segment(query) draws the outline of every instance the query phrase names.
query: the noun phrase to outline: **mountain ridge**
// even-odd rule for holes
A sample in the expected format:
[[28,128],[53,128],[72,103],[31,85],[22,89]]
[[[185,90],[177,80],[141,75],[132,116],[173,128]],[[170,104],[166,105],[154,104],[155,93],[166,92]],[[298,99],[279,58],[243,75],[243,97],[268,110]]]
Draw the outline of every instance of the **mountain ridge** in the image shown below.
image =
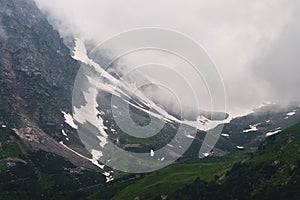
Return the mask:
[[64,45],[63,40],[58,33],[48,22],[45,15],[38,9],[33,0],[18,0],[14,1],[4,0],[0,1],[1,9],[0,13],[2,36],[0,39],[0,45],[1,49],[0,60],[1,69],[0,76],[1,99],[0,100],[0,122],[9,128],[15,130],[18,135],[35,148],[39,148],[62,156],[76,164],[97,170],[98,168],[80,157],[62,146],[58,142],[63,139],[62,128],[72,137],[73,142],[70,146],[85,155],[90,156],[82,147],[81,141],[76,133],[65,121],[64,117],[61,111],[71,112],[72,108],[71,103],[72,85],[79,67],[79,63],[71,58],[69,49]]

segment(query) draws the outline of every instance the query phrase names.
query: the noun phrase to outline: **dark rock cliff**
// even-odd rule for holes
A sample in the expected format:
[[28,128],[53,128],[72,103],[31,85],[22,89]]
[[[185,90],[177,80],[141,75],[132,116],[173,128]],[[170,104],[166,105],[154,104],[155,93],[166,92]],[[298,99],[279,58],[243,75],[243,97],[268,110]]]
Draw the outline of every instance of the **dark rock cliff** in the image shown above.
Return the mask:
[[[62,140],[68,144],[68,146],[85,155],[90,156],[83,147],[75,131],[68,125],[64,121],[64,117],[61,111],[70,113],[72,108],[72,88],[75,77],[80,64],[72,58],[70,50],[64,45],[63,40],[55,29],[49,24],[45,15],[40,11],[32,0],[0,0],[0,110],[0,124],[4,123],[9,128],[15,131],[22,139],[26,140],[34,147],[66,157],[74,163],[80,165],[87,165],[87,167],[94,168],[91,164],[84,164],[86,161],[66,149],[57,142]],[[62,127],[68,134],[70,141],[66,141],[66,138],[62,134]]]
[[60,110],[71,111],[71,98],[72,86],[79,64],[71,58],[69,49],[64,44],[57,31],[47,22],[46,18],[39,10],[31,0],[16,0],[12,1],[8,0],[0,0],[0,25],[1,29],[0,40],[0,65],[1,69],[0,74],[0,86],[1,90],[0,109],[0,121],[4,121],[14,127],[21,128],[24,124],[24,118],[35,123],[52,136],[59,130],[55,126],[63,123],[63,116]]

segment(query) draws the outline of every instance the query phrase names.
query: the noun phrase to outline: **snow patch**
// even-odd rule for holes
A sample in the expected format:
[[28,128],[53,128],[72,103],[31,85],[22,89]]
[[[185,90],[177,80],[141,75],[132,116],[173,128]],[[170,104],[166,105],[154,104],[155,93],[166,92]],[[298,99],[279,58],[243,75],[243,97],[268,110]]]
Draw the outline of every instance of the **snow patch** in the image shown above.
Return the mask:
[[286,114],[288,116],[292,116],[296,114],[296,111],[293,111]]
[[235,146],[239,149],[244,149],[244,147],[242,146]]
[[205,156],[203,157],[207,157],[211,154],[209,153],[201,153]]
[[77,38],[76,40],[75,38],[75,47],[73,52],[73,56],[72,57],[76,60],[81,61],[83,63],[88,63],[89,57],[88,59],[86,47],[85,46],[84,41],[81,40]]
[[67,137],[67,136],[66,132],[62,129],[62,134]]
[[199,130],[206,131],[210,130],[216,127],[220,124],[224,123],[227,120],[213,120],[215,121],[210,120],[204,116],[202,115],[201,115],[197,117],[196,121],[181,120],[177,120],[174,122],[177,122],[181,124],[185,124],[196,128]]
[[8,127],[4,124],[0,127],[4,128]]
[[243,130],[243,133],[245,133],[253,131],[257,131],[258,130],[256,126],[257,125],[249,125],[250,129]]
[[150,155],[152,158],[155,154],[153,149],[151,149],[150,151]]
[[73,128],[76,129],[78,129],[78,127],[74,122],[74,120],[71,114],[65,113],[67,112],[62,111],[63,114],[65,119],[65,122]]
[[107,142],[108,135],[105,130],[106,128],[103,123],[103,119],[97,114],[99,113],[97,109],[98,105],[97,100],[96,102],[97,90],[94,88],[89,88],[88,92],[83,92],[85,98],[87,103],[83,106],[79,108],[74,107],[74,117],[76,121],[83,124],[87,122],[91,123],[92,124],[96,127],[98,131],[97,133],[97,137],[100,141],[100,146],[103,147]]
[[[106,183],[110,182],[114,180],[113,176],[109,174],[110,175],[106,176]],[[104,174],[103,173],[103,175],[104,175]]]
[[280,128],[279,130],[274,130],[276,131],[266,133],[266,137],[276,134],[280,132],[281,132]]
[[115,105],[113,105],[113,108],[117,109],[119,108]]
[[[102,169],[104,169],[104,165],[100,165],[97,160],[94,160],[97,158],[95,151],[94,153],[95,155],[92,154],[93,158],[91,159],[84,156],[70,148],[66,145],[63,143],[63,141],[58,142],[65,147],[67,149],[79,156],[91,162],[95,165]],[[100,158],[99,156],[98,160]]]
[[94,149],[92,149],[91,152],[92,155],[92,159],[89,159],[93,164],[101,168],[102,169],[104,169],[104,165],[100,165],[98,162],[98,159],[103,156],[102,152]]
[[188,138],[195,139],[195,137],[189,134],[190,135],[185,136]]
[[105,137],[101,136],[97,136],[97,137],[100,141],[99,145],[100,145],[103,149],[106,143],[107,145],[107,141]]
[[[206,131],[216,127],[218,125],[224,121],[212,121],[206,118],[202,115],[198,117],[196,121],[180,120],[170,114],[144,95],[141,91],[137,91],[135,94],[139,101],[156,111],[157,112],[152,112],[146,109],[139,104],[137,105],[124,99],[125,102],[134,107],[152,116],[162,120],[170,123],[175,122],[188,125],[196,128],[200,130]],[[102,69],[99,65],[91,60],[90,59],[88,63],[94,67],[96,71],[100,71],[101,76],[106,78],[110,81],[107,83],[99,84],[99,80],[95,81],[92,77],[87,77],[90,83],[94,85],[96,88],[107,92],[120,97],[120,94],[124,95],[128,97],[127,92],[136,91],[134,84],[130,84],[125,82],[121,82]],[[112,106],[116,109],[118,107]]]
[[229,134],[222,133],[221,136],[228,137],[229,137]]
[[164,161],[165,157],[161,157],[163,158],[158,158],[158,161]]
[[114,178],[112,177],[106,177],[106,183],[107,183],[114,180]]

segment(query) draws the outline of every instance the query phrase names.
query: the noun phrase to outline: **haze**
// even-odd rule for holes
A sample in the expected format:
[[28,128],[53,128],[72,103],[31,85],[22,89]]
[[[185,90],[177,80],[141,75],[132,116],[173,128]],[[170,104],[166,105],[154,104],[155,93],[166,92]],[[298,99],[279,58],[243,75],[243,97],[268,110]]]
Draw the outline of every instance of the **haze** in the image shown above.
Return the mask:
[[162,1],[154,0],[150,1],[132,0],[62,0],[35,0],[40,8],[49,14],[50,21],[59,31],[63,37],[70,36],[92,41],[96,44],[120,32],[141,27],[159,27],[172,29],[190,36],[204,47],[216,65],[224,81],[227,98],[227,110],[232,115],[242,114],[251,110],[265,101],[287,104],[292,101],[298,101],[300,97],[299,89],[300,81],[299,77],[300,71],[300,42],[299,38],[300,32],[299,18],[300,14],[300,2],[295,0],[286,1],[272,0],[265,0],[243,1],[238,0],[218,1],[201,1],[197,0],[177,1],[168,0]]

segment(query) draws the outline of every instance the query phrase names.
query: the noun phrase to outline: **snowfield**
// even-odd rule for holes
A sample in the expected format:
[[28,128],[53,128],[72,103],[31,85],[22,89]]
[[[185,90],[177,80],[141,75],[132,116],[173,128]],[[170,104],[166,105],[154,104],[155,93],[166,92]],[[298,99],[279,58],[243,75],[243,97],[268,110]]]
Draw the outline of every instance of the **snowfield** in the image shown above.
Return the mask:
[[282,131],[280,130],[274,130],[276,131],[266,133],[266,137],[276,134]]
[[249,125],[250,129],[243,130],[243,133],[245,133],[253,131],[258,131],[258,128],[256,126],[258,125]]
[[65,119],[65,122],[73,128],[76,129],[78,129],[78,127],[74,122],[74,120],[71,114],[65,113],[67,112],[62,111],[63,114]]

